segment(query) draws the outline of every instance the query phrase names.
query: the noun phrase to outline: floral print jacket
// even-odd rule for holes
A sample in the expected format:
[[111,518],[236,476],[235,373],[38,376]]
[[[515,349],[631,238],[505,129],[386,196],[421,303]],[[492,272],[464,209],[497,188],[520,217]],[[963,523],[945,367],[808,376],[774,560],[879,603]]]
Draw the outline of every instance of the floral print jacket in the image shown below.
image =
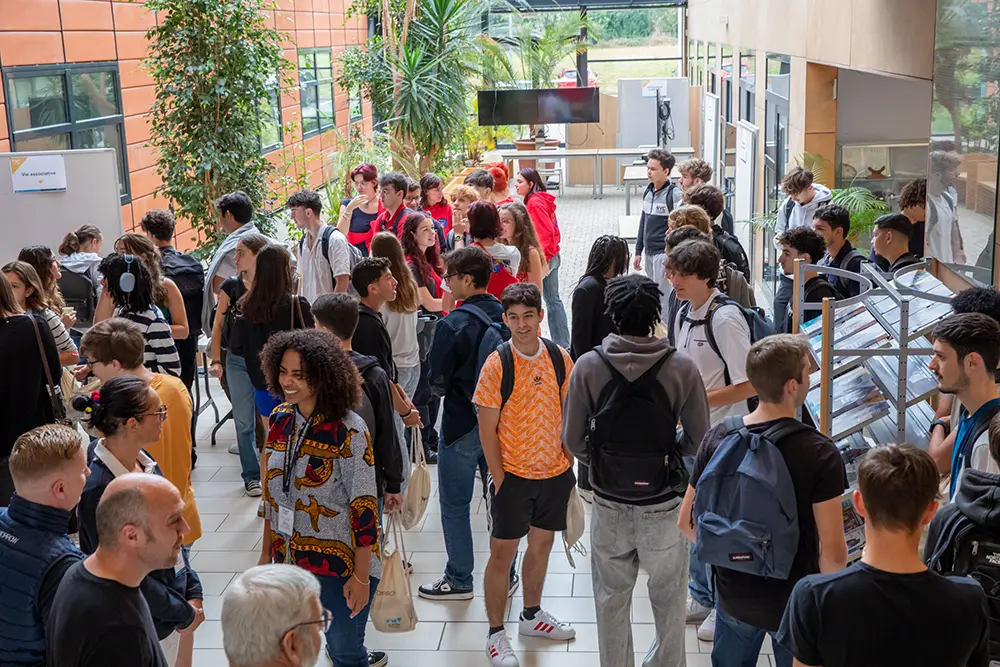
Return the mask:
[[[362,418],[352,411],[342,420],[329,420],[317,413],[307,420],[291,404],[282,404],[273,411],[262,465],[264,475],[261,514],[270,524],[273,562],[295,564],[319,576],[350,577],[354,572],[354,548],[372,546],[371,577],[381,577],[379,550],[380,531],[378,515],[374,461],[371,437]],[[279,533],[279,514],[282,507],[294,511],[291,535]],[[286,464],[291,472],[285,492]],[[295,455],[294,463],[285,459]]]

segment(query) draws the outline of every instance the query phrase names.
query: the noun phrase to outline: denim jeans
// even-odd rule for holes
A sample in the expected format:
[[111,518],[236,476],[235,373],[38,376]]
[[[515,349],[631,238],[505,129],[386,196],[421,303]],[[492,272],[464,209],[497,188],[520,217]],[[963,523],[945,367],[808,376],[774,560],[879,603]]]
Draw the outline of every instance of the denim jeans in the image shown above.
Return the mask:
[[248,374],[245,358],[231,353],[226,355],[226,374],[236,431],[243,481],[260,480],[260,467],[259,456],[256,444],[256,431],[257,415],[255,391]]
[[634,661],[631,615],[633,592],[640,565],[649,575],[647,587],[653,612],[656,636],[642,663],[643,667],[685,667],[685,601],[684,590],[688,576],[688,546],[677,525],[680,508],[680,498],[654,505],[641,506],[612,502],[595,495],[591,525],[591,565],[601,666],[633,667]]
[[712,667],[756,667],[765,634],[771,635],[775,667],[792,667],[793,661],[792,655],[775,641],[775,634],[742,622],[725,613],[721,607],[716,607],[717,614],[712,655]]
[[455,589],[472,589],[473,583],[474,557],[471,524],[471,510],[476,472],[478,469],[484,481],[487,474],[487,463],[480,442],[478,426],[449,445],[442,439],[438,451],[439,495],[442,527],[448,559],[443,577]]
[[793,295],[793,280],[781,274],[779,280],[779,284],[773,300],[773,320],[776,333],[786,333],[789,308]]
[[692,598],[705,608],[714,608],[714,592],[712,584],[712,575],[711,566],[705,564],[697,557],[695,545],[691,544],[689,548],[689,579],[688,592]]
[[558,270],[561,263],[561,254],[556,254],[548,263],[549,274],[544,277],[542,283],[546,314],[550,333],[553,341],[562,347],[568,350],[570,346],[570,335],[567,314],[559,292]]
[[347,578],[332,576],[318,576],[321,585],[320,600],[323,607],[333,613],[333,618],[330,628],[326,635],[327,652],[333,664],[339,667],[368,667],[368,657],[365,642],[365,630],[371,607],[379,582],[378,578],[370,577],[369,602],[359,614],[353,618],[344,596],[344,588]]

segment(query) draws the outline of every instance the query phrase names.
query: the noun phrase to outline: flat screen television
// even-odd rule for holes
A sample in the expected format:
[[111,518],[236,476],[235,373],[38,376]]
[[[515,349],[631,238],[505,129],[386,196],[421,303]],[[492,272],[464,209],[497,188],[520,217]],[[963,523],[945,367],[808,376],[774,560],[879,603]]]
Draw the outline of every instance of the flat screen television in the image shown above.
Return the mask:
[[599,98],[599,88],[581,88],[510,90],[497,90],[479,91],[478,97],[479,126],[510,125],[560,124],[567,123],[591,123],[600,121]]

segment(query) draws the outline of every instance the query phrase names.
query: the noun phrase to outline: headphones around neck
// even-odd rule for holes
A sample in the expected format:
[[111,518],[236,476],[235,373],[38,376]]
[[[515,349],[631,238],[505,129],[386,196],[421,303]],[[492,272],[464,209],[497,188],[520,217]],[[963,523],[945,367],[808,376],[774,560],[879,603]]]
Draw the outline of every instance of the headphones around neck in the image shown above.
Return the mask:
[[119,279],[119,288],[124,293],[130,293],[135,290],[136,280],[135,275],[131,273],[131,266],[135,259],[134,255],[124,253],[123,258],[126,264],[126,272],[121,275]]

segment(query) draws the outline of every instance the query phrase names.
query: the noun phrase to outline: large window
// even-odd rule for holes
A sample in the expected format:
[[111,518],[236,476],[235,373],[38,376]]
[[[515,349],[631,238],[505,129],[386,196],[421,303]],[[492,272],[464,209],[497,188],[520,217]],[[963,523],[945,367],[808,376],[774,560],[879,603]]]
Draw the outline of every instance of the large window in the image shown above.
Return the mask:
[[86,63],[88,64],[8,68],[3,70],[4,91],[7,102],[7,120],[14,151],[30,151],[113,148],[118,154],[120,189],[123,202],[129,201],[124,128],[117,63]]
[[733,52],[732,47],[723,45],[721,49],[721,65],[722,87],[721,95],[723,106],[723,116],[726,122],[732,123],[733,119],[732,102],[733,80],[734,75],[733,66]]
[[276,75],[270,85],[268,95],[261,103],[260,111],[262,119],[260,133],[261,153],[267,153],[282,147],[283,143],[283,136],[279,77]]
[[756,59],[753,51],[742,51],[740,55],[740,78],[739,82],[740,96],[739,104],[740,108],[739,113],[740,118],[752,124],[755,122],[756,88],[755,84],[756,68]]
[[707,59],[708,83],[710,92],[714,94],[718,94],[717,87],[717,45],[713,42],[709,42],[707,46]]
[[309,137],[333,128],[335,123],[333,73],[331,49],[299,49],[299,75],[303,138]]

